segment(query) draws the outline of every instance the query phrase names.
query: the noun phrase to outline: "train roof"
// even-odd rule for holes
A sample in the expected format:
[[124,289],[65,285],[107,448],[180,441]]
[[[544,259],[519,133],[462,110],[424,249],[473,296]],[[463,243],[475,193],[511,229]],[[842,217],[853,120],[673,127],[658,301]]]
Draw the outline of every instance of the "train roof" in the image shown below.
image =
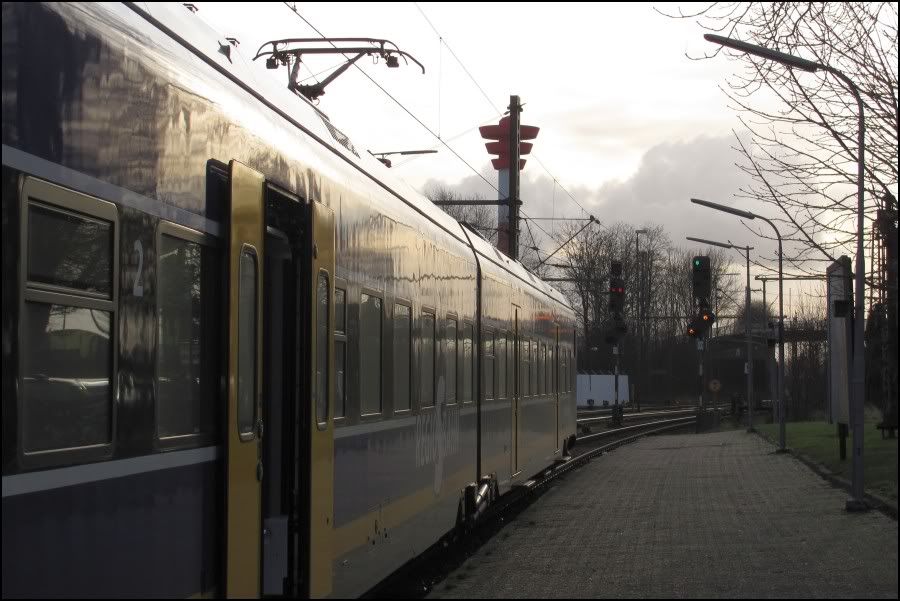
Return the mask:
[[[166,3],[129,4],[135,10],[155,21],[171,35],[190,47],[276,111],[304,130],[401,200],[418,210],[462,242],[467,242],[459,222],[398,176],[368,152],[354,147],[351,139],[338,129],[323,112],[307,100],[265,74],[223,36],[200,18],[185,18],[191,16],[183,5]],[[468,236],[477,252],[497,266],[570,309],[570,304],[563,294],[526,269],[522,264],[507,257],[476,233]]]

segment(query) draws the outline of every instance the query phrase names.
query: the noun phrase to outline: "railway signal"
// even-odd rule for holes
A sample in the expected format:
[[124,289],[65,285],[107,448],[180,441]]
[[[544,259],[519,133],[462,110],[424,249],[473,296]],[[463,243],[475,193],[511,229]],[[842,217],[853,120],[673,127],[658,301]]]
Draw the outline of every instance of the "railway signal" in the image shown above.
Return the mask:
[[702,305],[707,305],[711,294],[711,275],[710,260],[709,256],[695,256],[692,261],[692,272],[693,294],[694,298],[700,299]]
[[[537,138],[539,127],[533,126],[521,125],[520,116],[522,109],[520,97],[516,95],[510,95],[509,115],[502,118],[497,125],[483,126],[479,128],[482,137],[491,141],[485,144],[489,153],[499,155],[491,160],[493,167],[498,170],[498,199],[501,203],[498,207],[498,237],[497,248],[513,259],[518,259],[519,251],[519,221],[520,189],[519,172],[523,169],[526,161],[520,157],[531,152],[532,143],[522,141]],[[518,168],[512,169],[513,164]]]
[[689,323],[686,330],[686,335],[690,337],[703,337],[716,320],[715,314],[710,310],[703,308],[699,312]]
[[611,266],[609,284],[609,310],[615,317],[621,317],[624,310],[624,296],[625,290],[622,275],[622,263],[619,261],[612,261]]
[[[485,145],[489,154],[498,156],[491,160],[493,167],[498,170],[510,169],[510,116],[504,116],[497,125],[487,125],[479,128],[482,138],[489,140]],[[519,156],[530,154],[533,144],[529,142],[523,142],[523,140],[531,140],[537,137],[539,130],[538,126],[519,125]],[[526,159],[519,158],[519,170],[523,169],[526,163]]]
[[697,321],[699,320],[695,317],[688,324],[686,332],[687,336],[694,338],[702,335],[704,329],[702,324]]

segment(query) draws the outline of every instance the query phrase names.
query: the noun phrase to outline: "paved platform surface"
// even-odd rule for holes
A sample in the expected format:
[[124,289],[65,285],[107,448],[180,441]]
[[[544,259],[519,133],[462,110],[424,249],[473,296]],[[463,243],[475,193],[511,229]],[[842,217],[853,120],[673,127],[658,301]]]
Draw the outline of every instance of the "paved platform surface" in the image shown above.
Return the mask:
[[853,515],[843,511],[847,493],[832,487],[790,455],[776,455],[771,445],[755,435],[739,431],[648,437],[590,462],[545,493],[431,591],[430,598],[528,597],[532,598],[609,597],[846,597],[898,597],[898,523],[877,511]]

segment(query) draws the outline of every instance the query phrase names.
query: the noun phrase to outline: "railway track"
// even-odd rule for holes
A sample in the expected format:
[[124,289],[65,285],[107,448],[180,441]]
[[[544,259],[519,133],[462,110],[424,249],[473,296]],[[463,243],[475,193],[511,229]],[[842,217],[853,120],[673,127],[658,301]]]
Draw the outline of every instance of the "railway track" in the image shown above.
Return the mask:
[[[697,413],[694,409],[625,415],[632,418],[649,416],[651,420],[578,436],[574,454],[550,467],[540,474],[504,495],[488,508],[477,524],[469,530],[460,530],[449,535],[403,567],[366,594],[365,598],[419,598],[425,595],[517,515],[539,497],[540,493],[560,478],[607,452],[646,436],[695,426]],[[590,423],[603,423],[603,418],[586,418],[598,421]]]

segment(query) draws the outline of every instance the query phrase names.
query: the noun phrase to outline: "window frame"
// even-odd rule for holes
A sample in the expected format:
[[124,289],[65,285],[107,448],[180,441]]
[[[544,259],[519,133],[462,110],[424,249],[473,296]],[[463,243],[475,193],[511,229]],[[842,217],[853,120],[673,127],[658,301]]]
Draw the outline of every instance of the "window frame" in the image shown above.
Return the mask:
[[[458,384],[457,389],[457,399],[460,404],[469,404],[475,402],[477,394],[477,384],[476,380],[477,376],[476,363],[478,360],[476,330],[474,321],[466,319],[459,322],[463,325],[458,331],[458,345],[461,350],[462,356],[465,357],[465,345],[467,328],[471,336],[469,340],[471,346],[470,355],[468,363],[469,375],[469,382],[468,399],[462,398],[460,392],[464,388]],[[457,369],[461,375],[461,381],[465,383],[465,369],[460,370],[458,361]]]
[[[507,347],[508,333],[504,330],[498,330],[495,339],[495,355],[496,387],[495,398],[498,400],[506,400],[508,397],[507,380]],[[503,395],[500,394],[501,390],[501,384]],[[502,353],[498,350],[502,347]],[[500,367],[502,363],[502,375]]]
[[[329,352],[330,343],[333,338],[334,324],[332,320],[332,306],[335,297],[333,275],[326,268],[320,268],[316,274],[315,285],[315,311],[313,328],[313,338],[317,345],[312,357],[313,367],[313,374],[318,370],[318,362],[320,355],[320,349],[319,345],[322,341],[318,338],[320,306],[318,294],[320,283],[323,277],[326,285],[325,320],[325,352],[324,356],[325,364],[324,375],[325,379],[324,394],[324,416],[319,414],[320,398],[315,398],[316,415],[314,415],[316,426],[319,431],[326,431],[329,420],[333,420],[333,410],[329,401],[332,379],[332,370],[334,359]],[[311,390],[317,390],[317,382],[312,382]]]
[[[218,432],[217,417],[221,418],[221,413],[215,405],[223,396],[220,382],[216,386],[217,395],[211,400],[214,405],[213,409],[214,423],[212,431],[193,434],[180,434],[162,437],[159,432],[159,329],[160,305],[159,284],[161,269],[161,249],[163,235],[185,242],[194,243],[215,252],[220,273],[223,265],[223,259],[221,255],[222,243],[217,237],[180,225],[160,219],[155,235],[156,272],[154,285],[155,305],[155,319],[154,338],[156,351],[153,363],[154,425],[153,434],[155,447],[161,449],[183,447],[204,446],[216,441]],[[217,341],[217,360],[219,364],[219,381],[227,369],[225,361],[225,339],[220,335]],[[227,308],[219,299],[219,319],[227,319]],[[217,291],[218,299],[225,298],[224,293],[221,288]]]
[[[16,453],[21,466],[26,469],[68,463],[76,463],[107,458],[113,455],[117,445],[119,332],[118,334],[121,227],[117,204],[28,175],[20,175],[17,202],[20,210],[19,269],[18,277],[19,289],[19,318],[17,326],[17,335],[20,345],[17,361],[18,372],[16,376],[19,393],[16,400]],[[55,449],[25,451],[25,400],[24,396],[25,354],[20,347],[24,337],[25,308],[28,302],[60,305],[104,311],[110,313],[109,404],[110,429],[108,442]],[[64,212],[74,213],[109,222],[112,228],[110,295],[106,295],[38,282],[30,285],[28,279],[29,206],[32,197],[37,204]]]
[[[348,351],[349,345],[347,332],[348,328],[347,314],[348,296],[347,281],[337,277],[332,277],[333,285],[334,321],[332,328],[332,333],[334,341],[333,376],[335,394],[332,415],[333,423],[337,426],[347,421],[349,391],[347,387],[347,379],[348,365],[350,353]],[[344,371],[342,380],[343,399],[338,399],[338,385],[339,379],[337,374],[338,356],[338,344],[343,344],[344,354]],[[343,292],[344,299],[343,308],[343,322],[344,330],[338,330],[339,317],[337,299],[339,291]],[[342,403],[342,415],[337,414],[338,403]]]
[[[385,378],[384,373],[385,321],[386,305],[384,292],[372,288],[360,287],[357,306],[358,310],[358,338],[356,346],[357,364],[357,389],[358,393],[357,404],[360,422],[379,420],[390,414],[386,411]],[[373,298],[377,298],[381,303],[380,313],[379,370],[380,375],[379,382],[379,412],[364,412],[362,395],[363,363],[363,295]]]
[[[485,401],[498,399],[497,350],[497,332],[493,327],[485,326],[481,330],[482,366],[481,375],[482,381],[482,396]],[[490,389],[487,385],[488,379],[486,376],[488,372],[487,366],[490,361]],[[475,376],[473,373],[473,380]]]
[[[393,305],[391,313],[391,337],[392,353],[391,357],[392,373],[392,385],[391,389],[392,411],[394,415],[404,415],[412,413],[414,406],[414,354],[414,317],[412,303],[404,299],[395,299]],[[398,409],[394,403],[397,398],[396,375],[396,364],[395,360],[397,356],[396,347],[397,341],[394,335],[396,328],[394,321],[396,317],[396,309],[399,305],[408,309],[408,346],[407,351],[408,361],[407,381],[409,406],[406,408]]]
[[241,362],[240,356],[241,342],[241,305],[240,307],[242,277],[243,273],[242,264],[242,259],[246,256],[253,258],[254,272],[254,291],[253,295],[254,303],[252,337],[254,343],[253,352],[253,385],[254,397],[252,401],[252,418],[249,431],[241,431],[243,426],[240,399],[238,395],[236,408],[236,420],[238,437],[241,442],[247,442],[260,438],[257,426],[261,417],[259,413],[261,407],[256,396],[256,391],[260,389],[262,384],[259,380],[260,364],[259,332],[260,328],[259,317],[261,309],[259,305],[261,281],[265,266],[260,260],[260,252],[254,245],[244,242],[238,254],[237,295],[238,300],[237,315],[237,332],[236,332],[238,355],[236,360],[235,379],[235,387],[236,395],[240,394],[240,384]]
[[[437,344],[439,340],[437,335],[438,329],[437,310],[429,306],[423,306],[420,310],[417,342],[416,389],[416,399],[418,411],[429,410],[433,410],[436,406],[437,402],[436,395],[436,371],[438,367],[438,361]],[[422,398],[423,360],[422,344],[425,339],[424,332],[425,315],[430,316],[433,324],[432,331],[432,365],[431,388],[431,404],[425,405]]]
[[541,341],[539,347],[540,358],[539,356],[540,369],[538,375],[540,392],[542,396],[549,394],[547,373],[548,368],[547,359],[547,345],[545,341]]
[[[461,337],[460,322],[456,313],[448,313],[444,325],[444,335],[440,338],[443,345],[448,339],[447,333],[448,327],[452,321],[454,325],[455,335],[453,351],[454,355],[454,372],[453,376],[454,384],[454,397],[452,401],[449,400],[447,384],[450,380],[449,374],[444,373],[445,385],[445,393],[444,405],[451,406],[461,403],[460,395],[462,375],[460,369],[460,365],[461,347],[460,343]],[[443,357],[442,366],[446,373],[447,359],[446,348],[442,350]]]

